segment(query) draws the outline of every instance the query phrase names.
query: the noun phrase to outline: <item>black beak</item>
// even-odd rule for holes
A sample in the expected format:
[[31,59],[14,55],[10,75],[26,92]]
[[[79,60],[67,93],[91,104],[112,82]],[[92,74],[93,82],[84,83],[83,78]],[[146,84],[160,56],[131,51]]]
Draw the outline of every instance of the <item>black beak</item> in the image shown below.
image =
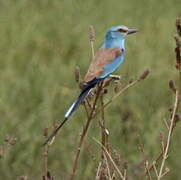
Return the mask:
[[138,32],[138,29],[129,29],[127,34],[132,34]]

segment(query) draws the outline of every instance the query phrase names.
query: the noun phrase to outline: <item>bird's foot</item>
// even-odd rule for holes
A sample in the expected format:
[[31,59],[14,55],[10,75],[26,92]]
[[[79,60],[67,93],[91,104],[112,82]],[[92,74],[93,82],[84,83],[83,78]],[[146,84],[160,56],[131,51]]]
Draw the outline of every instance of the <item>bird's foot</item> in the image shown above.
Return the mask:
[[115,75],[111,74],[109,77],[114,80],[120,80],[121,79],[121,75]]

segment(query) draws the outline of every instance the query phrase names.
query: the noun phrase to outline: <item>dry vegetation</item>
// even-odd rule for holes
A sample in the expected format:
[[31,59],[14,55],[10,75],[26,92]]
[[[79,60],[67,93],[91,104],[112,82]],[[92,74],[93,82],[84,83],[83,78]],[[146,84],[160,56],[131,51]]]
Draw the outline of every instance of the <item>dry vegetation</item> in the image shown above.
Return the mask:
[[[149,73],[149,70],[145,70],[140,77],[136,79],[132,79],[127,85],[123,85],[120,77],[116,75],[112,75],[109,79],[104,80],[104,82],[99,83],[92,93],[88,97],[83,104],[87,116],[87,120],[85,124],[82,129],[75,156],[74,160],[72,164],[72,171],[69,179],[72,180],[76,179],[76,172],[78,169],[80,154],[82,150],[83,146],[85,140],[92,121],[98,121],[100,128],[101,140],[99,140],[95,137],[92,137],[95,142],[100,146],[99,151],[95,152],[100,155],[101,159],[97,164],[97,170],[95,176],[95,180],[107,180],[122,179],[122,180],[138,178],[141,179],[147,179],[151,180],[155,179],[159,180],[164,178],[171,170],[166,166],[166,161],[169,156],[169,152],[172,136],[177,123],[180,119],[180,115],[178,112],[179,107],[181,98],[181,82],[179,82],[177,86],[173,80],[169,80],[169,86],[175,98],[174,103],[170,109],[170,120],[166,120],[164,121],[166,132],[160,132],[160,152],[156,158],[145,157],[145,150],[143,145],[139,143],[139,148],[142,155],[142,162],[136,167],[139,172],[136,177],[129,172],[128,163],[120,160],[116,161],[115,157],[113,155],[113,148],[109,139],[109,134],[112,133],[110,129],[109,131],[106,126],[106,110],[107,106],[114,102],[117,98],[130,88],[147,77]],[[175,36],[176,46],[175,50],[176,56],[176,69],[178,73],[179,78],[181,79],[181,18],[176,18],[176,25],[178,34]],[[53,180],[51,174],[48,169],[48,149],[53,145],[55,138],[45,147],[44,154],[44,173],[43,180]],[[89,40],[90,38],[92,56],[94,56],[95,29],[90,25]],[[75,79],[81,90],[81,75],[79,67],[76,67],[75,72]],[[105,101],[107,93],[111,92],[113,93],[112,98],[106,101]],[[48,135],[46,128],[44,134],[46,138]],[[121,169],[118,164],[123,164]],[[154,159],[152,161],[147,159]]]
[[[128,0],[124,1],[116,0],[92,1],[75,0],[56,0],[52,1],[44,0],[19,1],[3,0],[0,3],[0,32],[1,36],[0,47],[0,115],[1,122],[0,131],[0,179],[7,180],[17,179],[22,180],[40,179],[47,180],[59,179],[64,180],[104,180],[123,179],[135,180],[139,179],[158,180],[175,180],[180,179],[181,160],[180,151],[181,147],[180,138],[180,129],[181,107],[180,103],[181,85],[181,26],[180,17],[176,21],[176,29],[173,23],[180,10],[180,0],[165,0],[161,3],[156,0],[149,1],[145,0],[137,1]],[[105,31],[109,26],[121,24],[141,30],[138,34],[127,39],[126,46],[127,53],[125,61],[116,73],[121,74],[121,78],[117,76],[113,76],[97,86],[92,94],[79,109],[74,116],[48,146],[42,147],[42,144],[50,132],[55,128],[65,113],[66,109],[78,94],[81,87],[81,77],[85,72],[89,63],[90,54],[94,57],[94,52],[102,42]],[[90,22],[96,26],[96,39],[94,27],[90,27],[89,37],[90,43],[87,39],[87,28]],[[73,77],[74,68],[76,84]],[[177,30],[176,36],[172,37]]]

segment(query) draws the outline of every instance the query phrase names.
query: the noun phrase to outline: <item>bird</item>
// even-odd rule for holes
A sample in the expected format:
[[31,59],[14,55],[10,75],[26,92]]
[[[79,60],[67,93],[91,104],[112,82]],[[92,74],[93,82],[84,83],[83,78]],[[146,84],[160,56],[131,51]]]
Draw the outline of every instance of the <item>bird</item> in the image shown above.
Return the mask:
[[55,129],[46,140],[43,145],[45,145],[53,139],[57,134],[60,129],[65,123],[73,114],[78,108],[79,106],[85,99],[91,91],[95,86],[106,78],[110,76],[122,63],[124,61],[125,53],[125,40],[128,35],[135,33],[139,30],[135,29],[130,29],[126,26],[122,25],[117,25],[119,26],[114,26],[107,30],[105,37],[104,43],[102,45],[97,51],[91,62],[87,72],[84,78],[84,84],[82,90],[80,94],[75,100],[69,108],[65,114],[64,119]]

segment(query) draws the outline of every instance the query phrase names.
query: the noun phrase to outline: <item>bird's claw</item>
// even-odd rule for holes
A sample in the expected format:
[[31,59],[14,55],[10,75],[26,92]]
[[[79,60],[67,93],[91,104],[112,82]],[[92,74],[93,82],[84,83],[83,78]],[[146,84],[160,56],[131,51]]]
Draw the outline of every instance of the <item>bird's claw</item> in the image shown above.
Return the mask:
[[121,76],[119,75],[110,75],[109,77],[114,80],[120,80],[121,78]]

